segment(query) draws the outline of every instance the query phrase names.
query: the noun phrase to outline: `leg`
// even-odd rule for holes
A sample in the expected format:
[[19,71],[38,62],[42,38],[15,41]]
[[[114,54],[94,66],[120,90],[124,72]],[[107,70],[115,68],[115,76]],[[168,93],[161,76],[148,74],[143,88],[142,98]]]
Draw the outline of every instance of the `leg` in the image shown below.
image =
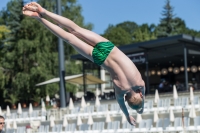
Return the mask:
[[52,23],[45,19],[40,17],[40,15],[36,12],[31,11],[24,9],[23,10],[23,14],[29,16],[33,17],[37,19],[39,21],[48,29],[55,35],[61,38],[67,42],[70,43],[73,48],[75,48],[75,50],[90,60],[93,61],[92,54],[93,47],[90,45],[89,45],[78,38],[72,34],[67,32],[58,26]]
[[69,31],[70,32],[76,36],[84,40],[89,44],[93,46],[94,46],[99,42],[103,42],[108,41],[108,40],[101,36],[93,32],[86,29],[80,27],[72,21],[69,19],[58,15],[48,11],[44,9],[38,4],[36,2],[32,2],[32,3],[26,5],[25,8],[30,9],[28,10],[36,11],[43,15],[44,16],[46,16],[50,18],[56,22],[60,25],[68,29]]

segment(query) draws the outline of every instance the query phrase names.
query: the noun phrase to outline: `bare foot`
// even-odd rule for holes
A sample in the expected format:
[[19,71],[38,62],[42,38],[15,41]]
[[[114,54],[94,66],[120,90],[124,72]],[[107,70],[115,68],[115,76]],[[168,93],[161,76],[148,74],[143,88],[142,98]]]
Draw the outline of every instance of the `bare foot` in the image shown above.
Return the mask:
[[32,2],[30,3],[25,5],[24,8],[25,8],[32,11],[37,12],[40,14],[44,14],[45,13],[45,9],[41,7],[38,3],[34,2]]
[[27,9],[23,7],[23,14],[30,17],[36,18],[40,18],[41,17],[39,13],[37,12],[32,11],[28,10]]

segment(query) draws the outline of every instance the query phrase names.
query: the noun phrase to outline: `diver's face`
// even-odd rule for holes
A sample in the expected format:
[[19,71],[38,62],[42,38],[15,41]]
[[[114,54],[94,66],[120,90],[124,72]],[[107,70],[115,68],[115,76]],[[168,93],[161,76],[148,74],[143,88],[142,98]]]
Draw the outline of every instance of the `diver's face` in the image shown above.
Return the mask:
[[135,93],[136,92],[131,92],[125,96],[125,99],[130,107],[131,108],[135,110],[137,110],[141,108],[142,106],[143,96],[141,92]]

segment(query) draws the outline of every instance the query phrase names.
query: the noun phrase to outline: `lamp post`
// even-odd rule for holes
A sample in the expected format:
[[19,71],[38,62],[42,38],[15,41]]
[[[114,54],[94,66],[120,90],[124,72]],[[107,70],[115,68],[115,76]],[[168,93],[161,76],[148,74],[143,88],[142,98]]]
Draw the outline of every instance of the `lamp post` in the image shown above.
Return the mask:
[[[59,68],[60,84],[60,106],[61,108],[66,106],[66,100],[65,96],[66,94],[65,79],[64,80],[65,76],[65,65],[64,50],[63,41],[60,37],[58,40],[58,49],[59,53],[58,51],[59,61]],[[61,4],[60,0],[57,0],[57,14],[60,15],[61,15]]]

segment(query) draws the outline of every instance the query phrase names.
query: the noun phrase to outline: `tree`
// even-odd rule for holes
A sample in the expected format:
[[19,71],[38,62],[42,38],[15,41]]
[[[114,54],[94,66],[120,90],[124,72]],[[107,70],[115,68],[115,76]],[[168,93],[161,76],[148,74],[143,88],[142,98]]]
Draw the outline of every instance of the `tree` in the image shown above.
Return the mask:
[[[0,62],[1,62],[2,57],[4,56],[2,51],[3,45],[4,47],[4,42],[3,41],[5,38],[7,33],[8,33],[11,31],[8,29],[9,28],[4,25],[0,25]],[[5,81],[4,71],[5,71],[3,67],[2,68],[1,63],[0,65],[0,88],[2,88],[5,84],[4,80]]]
[[186,26],[185,21],[178,17],[177,16],[174,20],[177,24],[178,25],[174,28],[178,30],[175,31],[180,31],[176,34],[187,34],[193,36],[200,37],[200,32],[197,31],[193,29],[190,29]]
[[160,37],[165,37],[173,35],[176,33],[175,28],[177,25],[176,21],[174,21],[175,14],[174,16],[173,12],[174,8],[170,5],[170,0],[166,0],[166,5],[165,3],[164,9],[162,13],[163,18],[161,18],[160,23],[157,28],[157,36]]
[[0,43],[3,44],[3,42],[2,42],[5,38],[6,34],[10,32],[10,30],[8,29],[9,28],[4,25],[0,25]]
[[[58,84],[53,84],[40,87],[35,87],[35,84],[45,81],[58,76],[58,47],[57,49],[58,38],[49,31],[41,24],[40,24],[35,20],[31,18],[22,15],[21,10],[24,4],[23,0],[11,0],[7,5],[7,9],[2,11],[1,18],[0,20],[7,20],[5,21],[0,21],[9,27],[10,31],[7,38],[3,41],[6,41],[7,45],[3,47],[1,51],[4,56],[1,59],[1,64],[3,69],[6,70],[3,74],[5,78],[5,84],[2,89],[10,90],[10,93],[14,95],[16,92],[20,92],[19,97],[22,97],[24,101],[28,101],[32,99],[34,94],[44,97],[47,93],[51,96],[58,92],[59,89]],[[84,19],[81,15],[81,7],[76,4],[76,0],[62,0],[62,6],[63,16],[67,16],[75,22],[88,28],[92,28],[92,24],[83,24]],[[55,1],[37,0],[42,6],[51,11],[56,11]],[[70,54],[74,54],[75,52],[72,48],[65,45],[65,50],[68,50],[67,57],[70,57]],[[72,72],[77,73],[81,72],[80,67],[73,67],[77,69]],[[72,61],[69,61],[71,65],[72,64],[76,64]],[[0,80],[0,85],[3,81]]]
[[125,31],[131,35],[140,27],[134,22],[126,21],[125,22],[117,24],[116,27],[120,27],[125,30]]
[[133,34],[134,41],[132,41],[136,43],[137,42],[142,42],[151,40],[156,39],[156,37],[154,33],[153,26],[154,25],[148,26],[148,24],[143,24],[140,26],[139,27]]
[[178,17],[175,17],[174,12],[173,14],[174,9],[170,4],[170,0],[166,0],[166,5],[165,3],[164,9],[162,13],[163,18],[160,19],[160,24],[158,24],[157,28],[156,26],[155,34],[158,38],[171,36],[173,35],[182,34],[186,34],[199,37],[200,36],[199,32],[192,29],[187,28],[186,23],[185,25],[185,21]]
[[127,22],[120,23],[115,26],[111,25],[106,29],[104,34],[102,35],[112,41],[115,45],[119,46],[121,45],[125,45],[133,43],[146,41],[154,39],[156,39],[155,32],[156,26],[153,24],[150,25],[150,26],[147,24],[138,25],[134,22],[126,21]]
[[134,22],[127,21],[120,23],[115,26],[113,25],[109,25],[108,28],[107,28],[102,36],[103,36],[108,39],[110,40],[117,46],[129,44],[133,42],[133,36],[132,36],[134,32],[138,29],[138,25]]
[[130,34],[123,29],[124,28],[118,27],[117,27],[110,25],[103,35],[104,37],[111,41],[117,46],[128,44],[129,44],[133,41],[132,40],[131,34]]

